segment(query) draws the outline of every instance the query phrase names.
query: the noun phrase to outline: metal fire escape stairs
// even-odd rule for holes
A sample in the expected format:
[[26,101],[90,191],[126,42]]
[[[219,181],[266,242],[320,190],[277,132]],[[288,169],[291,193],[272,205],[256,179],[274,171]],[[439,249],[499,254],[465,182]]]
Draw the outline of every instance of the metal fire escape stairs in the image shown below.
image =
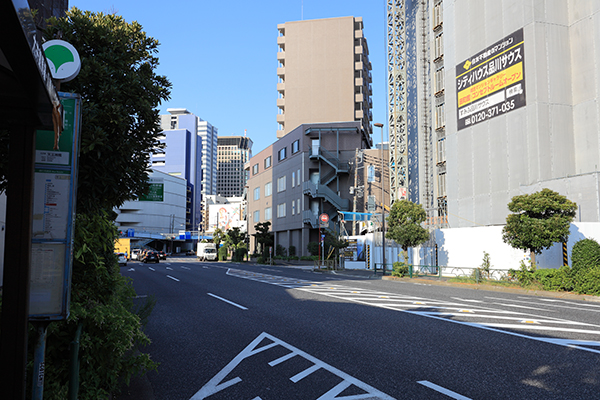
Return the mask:
[[[328,186],[332,182],[336,179],[339,179],[339,174],[344,173],[348,174],[350,170],[349,163],[341,161],[335,154],[321,147],[314,153],[312,147],[309,152],[309,157],[313,160],[322,161],[321,169],[325,164],[332,168],[319,178],[319,183],[315,183],[311,181],[307,181],[303,183],[303,194],[311,196],[313,198],[321,198],[331,204],[331,207],[325,211],[329,215],[330,220],[338,216],[338,211],[350,211],[350,200],[341,198],[337,193]],[[314,228],[318,227],[318,221],[316,221],[311,211],[304,213],[303,217],[304,223],[308,223]]]

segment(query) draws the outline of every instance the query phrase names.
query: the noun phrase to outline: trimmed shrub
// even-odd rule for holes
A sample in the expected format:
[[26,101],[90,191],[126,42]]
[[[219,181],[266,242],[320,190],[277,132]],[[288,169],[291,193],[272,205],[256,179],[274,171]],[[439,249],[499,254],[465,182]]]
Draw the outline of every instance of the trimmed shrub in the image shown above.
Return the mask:
[[218,250],[218,255],[219,261],[227,261],[228,259],[228,246],[224,244]]
[[247,255],[247,251],[246,247],[241,247],[234,250],[233,259],[233,261],[238,262],[242,262],[246,256]]
[[575,276],[581,268],[600,267],[600,244],[593,239],[581,239],[574,244],[571,255],[572,263],[572,271]]
[[392,276],[402,277],[405,276],[409,275],[409,265],[403,262],[394,262],[393,265]]
[[574,277],[574,291],[581,294],[600,295],[600,268],[586,268],[578,270]]
[[573,288],[573,282],[571,276],[571,268],[567,266],[564,266],[558,269],[540,269],[535,271],[534,276],[534,280],[540,283],[544,290],[555,291],[571,291]]
[[287,249],[281,245],[279,244],[277,244],[275,251],[275,255],[278,256],[283,257],[287,256]]
[[296,247],[292,245],[290,247],[289,245],[288,253],[289,251],[289,256],[292,257],[296,256]]
[[319,243],[315,241],[316,242],[309,242],[308,246],[307,244],[307,249],[312,256],[318,256],[319,252]]

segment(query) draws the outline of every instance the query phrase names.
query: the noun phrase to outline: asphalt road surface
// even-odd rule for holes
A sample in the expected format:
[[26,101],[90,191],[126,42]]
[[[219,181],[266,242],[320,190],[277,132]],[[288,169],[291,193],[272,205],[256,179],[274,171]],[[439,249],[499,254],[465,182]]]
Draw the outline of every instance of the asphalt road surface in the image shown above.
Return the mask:
[[478,399],[600,399],[600,303],[394,281],[370,280],[316,273],[307,270],[246,264],[200,263],[191,258],[150,264],[130,263],[120,271],[133,279],[139,302],[152,295],[157,302],[145,331],[153,343],[144,349],[160,365],[157,372],[149,372],[141,388],[133,389],[127,399],[241,400]]

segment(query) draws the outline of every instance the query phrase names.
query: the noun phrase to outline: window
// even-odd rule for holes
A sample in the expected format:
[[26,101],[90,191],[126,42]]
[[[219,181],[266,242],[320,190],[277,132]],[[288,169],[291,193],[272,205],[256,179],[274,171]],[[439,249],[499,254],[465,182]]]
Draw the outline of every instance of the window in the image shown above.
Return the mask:
[[260,210],[256,210],[255,212],[254,210],[253,217],[255,223],[261,222],[260,221]]
[[296,177],[295,179],[296,175],[295,172],[292,172],[292,179],[291,186],[294,187],[295,185]]
[[446,196],[446,174],[444,173],[438,175],[438,196]]
[[280,161],[284,160],[287,156],[287,149],[288,148],[284,147],[283,148],[279,150],[278,155],[278,160]]
[[269,157],[265,158],[264,163],[264,168],[266,169],[270,167],[271,167],[272,160],[271,156],[267,156]]
[[260,187],[256,187],[254,190],[254,199],[255,201],[260,199]]
[[433,17],[434,22],[433,23],[434,29],[443,24],[443,19],[442,4],[441,2],[434,6],[434,19]]
[[269,182],[265,184],[264,193],[265,197],[271,196],[272,194],[272,182]]
[[292,154],[294,154],[298,152],[299,150],[299,140],[297,140],[292,143]]
[[264,212],[265,216],[265,220],[271,220],[272,218],[272,208],[270,207],[267,208],[266,207]]
[[373,165],[369,165],[367,168],[367,182],[375,182],[375,168]]
[[434,52],[435,59],[437,59],[443,56],[443,32],[435,37],[435,54]]
[[286,204],[284,203],[277,205],[277,217],[280,218],[286,217]]
[[435,115],[435,129],[439,129],[445,126],[445,107],[444,103],[443,103],[436,106]]
[[281,176],[283,177],[278,178],[277,183],[277,191],[280,192],[286,190],[286,176]]
[[437,141],[437,156],[438,154],[437,162],[440,163],[444,162],[446,160],[445,153],[445,139],[440,139],[442,140]]
[[295,201],[292,201],[292,205],[291,214],[294,215],[295,215],[296,205]]
[[297,172],[297,184],[300,185],[301,181],[300,169],[298,169]]
[[258,172],[258,163],[254,165],[253,166],[253,175],[256,175]]
[[444,73],[444,68],[441,68],[435,72],[435,80],[436,84],[435,91],[437,93],[444,91],[445,86]]
[[301,212],[300,203],[300,199],[301,198],[297,199],[297,213],[299,214]]

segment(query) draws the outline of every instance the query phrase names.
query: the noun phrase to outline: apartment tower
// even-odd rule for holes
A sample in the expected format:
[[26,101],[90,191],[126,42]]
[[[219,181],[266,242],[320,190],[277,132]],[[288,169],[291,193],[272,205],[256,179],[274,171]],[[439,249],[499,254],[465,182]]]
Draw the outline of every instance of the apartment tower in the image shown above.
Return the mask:
[[277,91],[278,122],[277,139],[281,138],[302,124],[360,121],[368,138],[372,132],[371,67],[367,42],[363,35],[363,22],[361,17],[342,17],[335,18],[288,22],[278,25],[278,63],[277,74],[278,78]]

